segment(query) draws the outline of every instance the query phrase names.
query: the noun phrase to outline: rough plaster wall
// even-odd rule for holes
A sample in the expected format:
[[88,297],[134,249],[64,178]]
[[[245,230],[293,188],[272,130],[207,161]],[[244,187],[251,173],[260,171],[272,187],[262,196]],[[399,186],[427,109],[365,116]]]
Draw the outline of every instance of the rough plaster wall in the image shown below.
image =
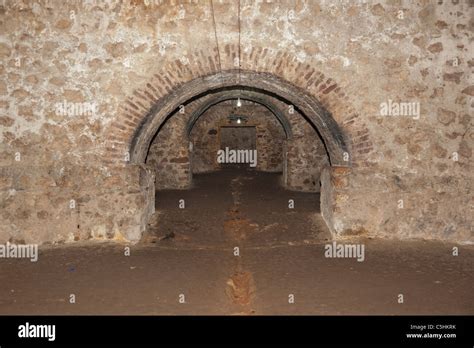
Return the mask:
[[94,239],[102,240],[131,241],[135,242],[139,240],[148,220],[154,212],[154,201],[155,191],[153,185],[154,176],[152,171],[140,164],[106,171],[93,167],[56,167],[44,168],[38,167],[0,168],[0,175],[10,181],[1,181],[10,188],[0,191],[0,240],[18,243],[60,243]]
[[298,111],[287,115],[290,122],[293,134],[292,138],[287,140],[285,148],[286,154],[286,181],[285,186],[289,189],[300,191],[315,192],[320,192],[320,179],[322,168],[328,164],[328,157],[323,143],[319,135],[303,117]]
[[186,129],[187,117],[177,112],[169,118],[157,134],[150,147],[146,163],[155,170],[155,186],[157,190],[164,189],[185,189],[190,187],[191,183],[191,176],[188,141],[186,139]]
[[227,148],[231,149],[254,150],[256,149],[256,127],[252,126],[220,126],[220,148],[224,150]]
[[[472,3],[465,1],[369,2],[289,1],[273,2],[241,1],[241,31],[239,40],[238,1],[214,1],[218,54],[211,10],[208,2],[156,3],[110,1],[102,3],[27,1],[5,1],[0,9],[0,167],[1,239],[65,241],[78,227],[66,225],[69,213],[61,211],[59,201],[79,200],[90,190],[90,202],[97,202],[102,191],[100,177],[117,178],[109,192],[126,195],[127,191],[119,179],[120,168],[126,165],[132,135],[155,100],[169,93],[177,86],[199,76],[235,68],[236,59],[241,69],[271,73],[294,84],[319,100],[332,114],[350,140],[352,168],[341,173],[331,170],[329,184],[337,181],[329,206],[332,213],[332,228],[339,234],[350,231],[385,237],[415,237],[473,241],[473,177],[472,152],[474,137],[472,122],[473,84]],[[421,117],[415,120],[409,117],[380,117],[380,104],[388,100],[421,103]],[[62,116],[55,113],[55,104],[63,101],[96,103],[98,109],[91,115]],[[105,226],[106,216],[115,216],[110,204],[103,204],[88,215],[91,223]],[[96,180],[76,186],[86,172]],[[78,235],[91,235],[80,227]],[[400,199],[404,200],[404,209],[397,208]],[[62,186],[77,188],[73,191],[65,190]],[[40,211],[55,212],[52,217]]]
[[237,114],[248,118],[247,124],[241,126],[256,126],[257,170],[264,171],[272,171],[277,172],[282,170],[282,146],[285,136],[284,130],[276,118],[269,110],[262,106],[254,103],[244,102],[242,107],[236,108],[235,101],[230,101],[217,104],[208,109],[199,119],[192,130],[190,138],[193,143],[193,173],[206,172],[217,170],[221,167],[217,161],[217,151],[221,148],[220,133],[220,127],[228,125],[239,126],[235,122],[229,123],[228,116],[231,114]]

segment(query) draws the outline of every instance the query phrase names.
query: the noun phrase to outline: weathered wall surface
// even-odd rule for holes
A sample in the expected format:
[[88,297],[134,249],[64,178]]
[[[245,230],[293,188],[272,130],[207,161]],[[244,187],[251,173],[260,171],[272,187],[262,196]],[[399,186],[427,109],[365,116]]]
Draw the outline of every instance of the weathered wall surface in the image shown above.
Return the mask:
[[142,165],[135,165],[111,170],[82,166],[70,166],[32,167],[26,166],[2,167],[0,173],[3,183],[7,188],[0,191],[1,240],[19,243],[60,243],[84,240],[138,241],[144,231],[146,223],[154,211],[154,197],[155,193],[153,185],[154,173]]
[[[327,183],[342,182],[337,185],[322,187],[322,194],[330,206],[332,230],[338,235],[353,231],[379,236],[437,238],[458,241],[473,241],[473,173],[472,154],[474,135],[472,124],[473,86],[472,4],[467,1],[370,2],[264,1],[240,1],[241,22],[238,26],[239,1],[230,1],[163,3],[133,1],[83,2],[5,1],[0,10],[0,179],[2,223],[0,229],[0,239],[62,241],[77,233],[81,239],[92,231],[68,222],[70,211],[59,209],[61,199],[67,202],[71,195],[60,185],[77,185],[86,171],[92,180],[90,191],[101,192],[101,176],[116,178],[110,190],[120,195],[145,193],[145,188],[129,190],[116,174],[129,167],[129,152],[137,129],[157,102],[166,101],[173,90],[194,79],[234,69],[264,73],[283,79],[319,101],[338,123],[350,143],[347,173],[329,173]],[[106,225],[107,217],[114,215],[112,204],[99,205],[99,194],[90,194],[89,205],[99,207],[88,216],[92,225]],[[381,103],[420,103],[419,117],[411,111],[403,115],[381,116]],[[56,215],[38,224],[42,211]],[[56,177],[60,172],[71,173],[64,184]],[[85,186],[77,186],[77,197],[85,195]],[[258,84],[263,81],[240,81]],[[188,89],[186,96],[196,92]],[[400,199],[404,208],[398,209]]]
[[177,112],[169,118],[157,134],[150,147],[146,163],[155,170],[155,185],[156,189],[185,189],[190,188],[192,178],[189,149],[186,133],[186,125],[188,117]]
[[285,153],[286,169],[284,174],[285,186],[289,189],[300,191],[315,192],[320,192],[320,179],[322,168],[330,163],[323,143],[316,131],[303,117],[300,113],[294,112],[288,116],[292,128],[293,136],[285,142]]
[[[235,100],[218,104],[208,109],[199,119],[196,123],[189,137],[193,143],[193,173],[206,172],[217,170],[222,167],[217,161],[217,152],[221,147],[221,127],[229,126],[242,127],[250,126],[255,127],[256,133],[257,165],[255,169],[261,171],[270,171],[275,172],[282,171],[282,148],[285,137],[284,130],[275,117],[269,110],[262,106],[254,103],[242,101],[243,105],[237,109],[235,106]],[[235,122],[229,122],[228,116],[232,114],[242,116],[247,118],[247,122],[244,122],[240,125]]]

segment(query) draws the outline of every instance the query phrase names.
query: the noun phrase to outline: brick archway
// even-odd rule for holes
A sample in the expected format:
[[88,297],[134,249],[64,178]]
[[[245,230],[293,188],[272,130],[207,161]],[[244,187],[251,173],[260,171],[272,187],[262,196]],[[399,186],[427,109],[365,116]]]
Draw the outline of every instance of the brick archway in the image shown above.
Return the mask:
[[[280,97],[286,100],[300,110],[320,133],[328,152],[332,166],[350,166],[349,148],[345,135],[330,113],[313,97],[308,94],[303,90],[280,78],[271,74],[246,71],[238,71],[232,70],[198,78],[181,85],[167,95],[156,102],[142,118],[141,122],[135,130],[129,142],[130,162],[135,163],[144,163],[149,145],[156,132],[169,114],[176,111],[178,107],[192,98],[213,90],[230,87],[241,87],[261,90]],[[239,83],[235,83],[238,76]]]
[[[118,113],[108,130],[104,145],[106,149],[103,158],[104,164],[110,166],[123,166],[129,163],[143,163],[143,156],[137,156],[139,133],[148,128],[151,118],[160,123],[180,105],[207,88],[212,89],[228,86],[238,86],[253,85],[261,89],[269,91],[273,89],[276,95],[284,94],[283,86],[314,107],[310,112],[321,111],[318,116],[319,126],[335,133],[335,139],[332,143],[333,157],[332,166],[366,166],[367,158],[373,147],[368,128],[354,107],[357,103],[352,98],[351,85],[342,86],[312,65],[299,61],[291,54],[281,51],[258,47],[242,51],[239,62],[240,69],[233,69],[231,64],[239,51],[237,45],[228,44],[223,47],[222,51],[197,51],[185,54],[179,59],[161,64],[162,68],[155,73],[150,73],[150,78],[132,92],[119,107]],[[289,100],[296,106],[301,107],[296,100]],[[332,138],[331,132],[325,136]],[[308,110],[300,110],[308,114]]]

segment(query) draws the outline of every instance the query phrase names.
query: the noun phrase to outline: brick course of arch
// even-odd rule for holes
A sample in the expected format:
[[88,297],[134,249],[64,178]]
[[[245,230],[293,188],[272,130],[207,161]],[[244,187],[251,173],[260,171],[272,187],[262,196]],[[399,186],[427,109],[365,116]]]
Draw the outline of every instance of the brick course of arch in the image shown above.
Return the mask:
[[[308,116],[321,134],[332,157],[332,165],[343,166],[353,165],[357,166],[364,165],[364,160],[372,148],[372,143],[368,137],[368,131],[351,104],[350,95],[332,79],[308,65],[301,63],[287,53],[271,51],[265,48],[255,48],[249,52],[242,52],[242,69],[219,70],[218,57],[216,51],[209,55],[202,51],[189,55],[168,64],[152,76],[145,85],[135,90],[122,104],[119,113],[110,128],[104,162],[115,165],[124,164],[124,158],[131,158],[136,163],[143,162],[147,145],[156,131],[167,116],[188,100],[209,90],[232,86],[244,86],[258,88],[283,97],[300,109]],[[223,51],[232,56],[236,51],[236,47],[228,44]]]

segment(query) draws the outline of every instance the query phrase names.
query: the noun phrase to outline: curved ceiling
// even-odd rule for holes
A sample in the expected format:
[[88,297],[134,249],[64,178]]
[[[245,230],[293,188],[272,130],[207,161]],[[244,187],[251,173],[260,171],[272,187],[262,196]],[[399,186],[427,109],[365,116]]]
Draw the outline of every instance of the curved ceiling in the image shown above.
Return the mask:
[[236,89],[232,89],[214,93],[193,111],[188,121],[186,128],[186,134],[189,136],[195,124],[201,115],[207,111],[211,107],[222,102],[239,98],[243,100],[251,101],[259,104],[265,107],[273,113],[273,114],[278,120],[285,132],[287,138],[292,138],[292,133],[291,126],[283,111],[269,96],[255,91]]

